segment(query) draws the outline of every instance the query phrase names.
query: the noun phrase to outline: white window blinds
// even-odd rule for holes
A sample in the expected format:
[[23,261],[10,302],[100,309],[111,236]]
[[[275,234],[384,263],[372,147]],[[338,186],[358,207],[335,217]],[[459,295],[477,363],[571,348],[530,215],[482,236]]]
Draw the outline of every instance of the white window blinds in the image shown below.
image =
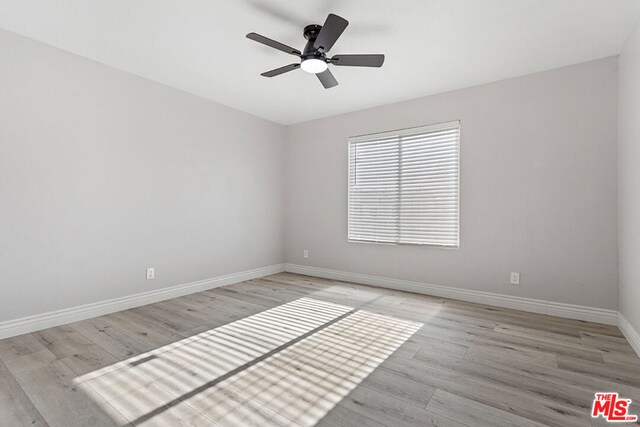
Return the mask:
[[459,242],[459,156],[460,126],[458,121],[443,124],[351,138],[349,140],[348,239],[355,241],[451,246],[457,247]]

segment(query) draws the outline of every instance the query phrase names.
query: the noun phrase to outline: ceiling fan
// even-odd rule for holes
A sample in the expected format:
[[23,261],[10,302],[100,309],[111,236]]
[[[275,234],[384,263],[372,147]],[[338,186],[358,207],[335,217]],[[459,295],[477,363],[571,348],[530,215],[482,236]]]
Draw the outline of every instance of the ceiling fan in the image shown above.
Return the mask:
[[336,86],[338,82],[328,68],[329,64],[340,66],[382,67],[385,57],[381,54],[363,54],[335,55],[329,59],[326,55],[349,24],[347,20],[335,14],[329,14],[324,25],[311,24],[305,27],[303,32],[304,38],[308,40],[302,53],[296,49],[253,32],[246,35],[247,38],[300,58],[301,63],[294,63],[260,74],[265,77],[273,77],[301,68],[307,72],[315,74],[326,89]]

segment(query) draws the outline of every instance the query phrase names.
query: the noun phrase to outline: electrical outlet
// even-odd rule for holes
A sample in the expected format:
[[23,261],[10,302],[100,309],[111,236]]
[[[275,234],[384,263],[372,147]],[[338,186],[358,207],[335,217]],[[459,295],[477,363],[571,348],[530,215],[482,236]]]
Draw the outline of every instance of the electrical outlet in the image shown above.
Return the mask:
[[511,272],[510,280],[512,285],[519,285],[520,283],[520,273],[515,272]]
[[309,250],[305,249],[303,251],[303,258],[307,259],[309,256],[308,251]]
[[146,271],[146,278],[147,280],[151,280],[155,278],[155,268],[151,267],[148,267]]

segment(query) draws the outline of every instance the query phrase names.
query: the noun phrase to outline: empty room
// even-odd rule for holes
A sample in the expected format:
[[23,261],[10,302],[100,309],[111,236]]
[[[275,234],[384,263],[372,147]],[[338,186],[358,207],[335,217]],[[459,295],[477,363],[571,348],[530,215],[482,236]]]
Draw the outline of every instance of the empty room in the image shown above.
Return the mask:
[[238,0],[234,1],[170,0],[0,0],[0,427],[181,426],[243,427],[570,426],[640,425],[640,0]]

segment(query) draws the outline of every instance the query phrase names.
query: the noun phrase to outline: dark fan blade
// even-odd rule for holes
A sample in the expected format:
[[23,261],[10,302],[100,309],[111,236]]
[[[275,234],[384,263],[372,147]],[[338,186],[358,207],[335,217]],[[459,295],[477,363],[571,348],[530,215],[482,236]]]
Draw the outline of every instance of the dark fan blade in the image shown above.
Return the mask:
[[264,44],[268,46],[279,50],[295,56],[300,56],[301,52],[298,50],[286,45],[253,32],[246,35],[246,37],[257,42]]
[[300,68],[300,64],[298,63],[294,63],[279,68],[262,73],[261,75],[265,77],[274,77],[287,72]]
[[323,52],[328,52],[349,24],[348,21],[341,17],[334,14],[329,14],[314,43],[314,48],[322,51]]
[[383,65],[385,57],[383,54],[355,54],[353,55],[336,55],[331,58],[331,63],[338,66],[350,66],[373,67],[380,67]]
[[324,71],[324,72],[316,74],[316,75],[324,87],[326,89],[331,88],[338,85],[337,81],[329,69],[328,69]]

